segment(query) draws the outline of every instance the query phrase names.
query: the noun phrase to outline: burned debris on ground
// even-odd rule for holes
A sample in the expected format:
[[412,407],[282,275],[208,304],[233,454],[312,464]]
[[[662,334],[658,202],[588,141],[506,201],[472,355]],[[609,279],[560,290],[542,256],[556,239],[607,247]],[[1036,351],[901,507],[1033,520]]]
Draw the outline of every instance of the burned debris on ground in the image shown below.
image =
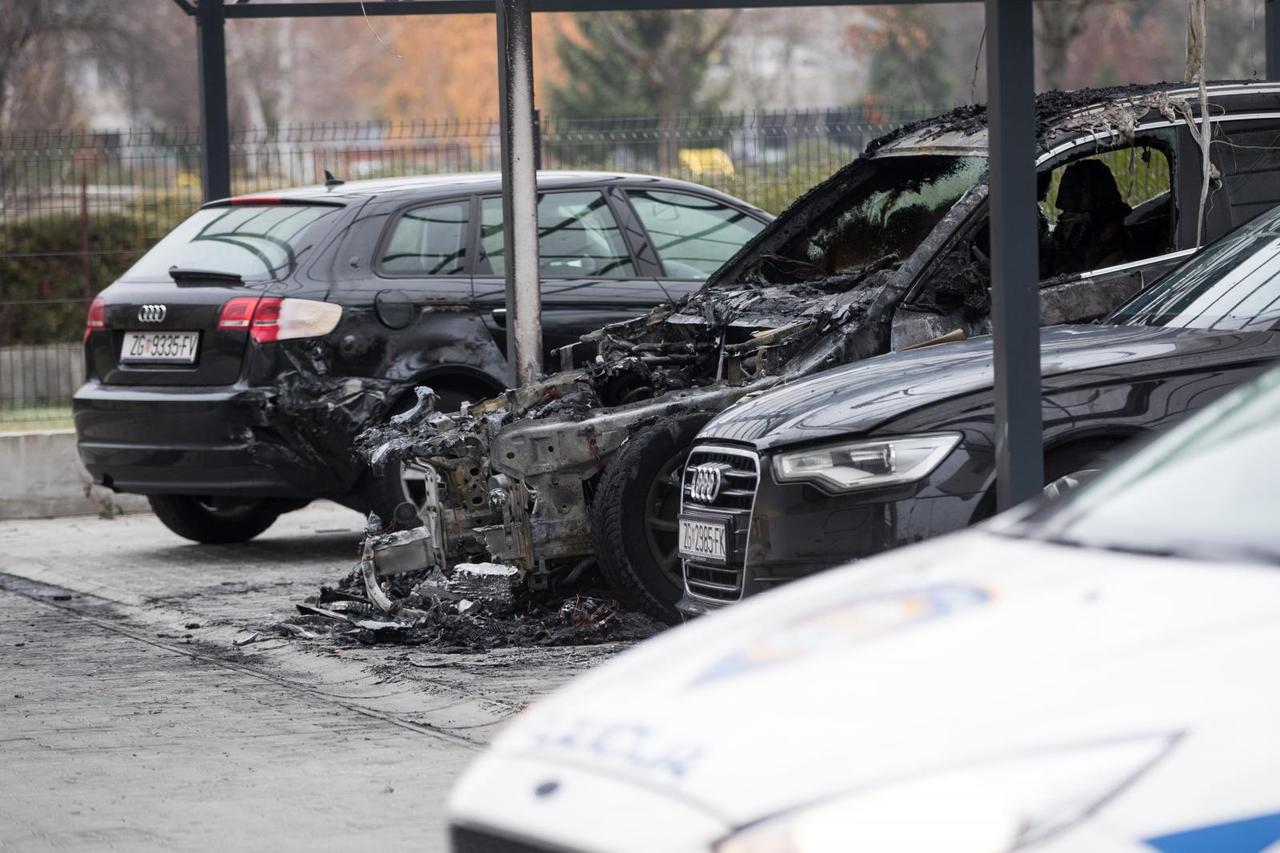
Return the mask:
[[[414,565],[412,555],[423,542],[415,531],[376,533],[366,537],[361,562],[332,587],[322,587],[317,595],[296,606],[297,614],[276,626],[283,635],[310,640],[343,640],[367,645],[390,644],[425,646],[437,652],[477,652],[509,647],[570,646],[643,640],[666,626],[646,616],[625,610],[619,603],[586,583],[567,584],[554,590],[531,591],[518,568],[494,563],[461,563],[444,572],[437,566]],[[374,560],[381,557],[382,577],[378,577]]]

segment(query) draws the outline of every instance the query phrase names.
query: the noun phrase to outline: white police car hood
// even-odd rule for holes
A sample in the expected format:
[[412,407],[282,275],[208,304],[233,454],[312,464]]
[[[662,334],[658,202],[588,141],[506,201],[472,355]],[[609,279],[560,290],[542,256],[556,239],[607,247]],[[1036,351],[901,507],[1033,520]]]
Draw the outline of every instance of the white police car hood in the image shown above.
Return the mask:
[[913,547],[783,588],[670,632],[581,677],[510,724],[455,792],[454,815],[483,821],[488,811],[476,798],[494,785],[546,784],[560,814],[608,813],[620,792],[635,791],[638,799],[705,815],[702,838],[831,797],[1012,756],[1077,750],[1126,741],[1151,743],[1150,758],[1139,761],[1144,779],[1177,769],[1183,788],[1167,786],[1152,825],[1122,829],[1129,838],[1176,830],[1225,799],[1234,811],[1280,811],[1280,787],[1248,785],[1250,760],[1272,768],[1279,755],[1280,692],[1270,686],[1280,639],[1280,575],[1267,567],[1183,561],[1075,548],[972,531]]

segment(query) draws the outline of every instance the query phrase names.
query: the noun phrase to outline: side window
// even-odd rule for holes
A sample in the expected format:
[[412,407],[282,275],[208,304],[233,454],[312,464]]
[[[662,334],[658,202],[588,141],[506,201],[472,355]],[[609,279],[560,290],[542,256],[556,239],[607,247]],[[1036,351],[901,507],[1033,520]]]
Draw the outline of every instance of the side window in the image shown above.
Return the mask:
[[[1041,282],[1175,252],[1179,212],[1172,191],[1175,162],[1175,131],[1158,130],[1139,135],[1132,144],[1101,151],[1090,145],[1087,153],[1054,165],[1040,172],[1037,190]],[[959,312],[974,322],[987,316],[990,305],[989,227],[984,223],[974,235],[964,240],[941,258],[912,304],[945,312]]]
[[1237,122],[1216,124],[1213,148],[1222,165],[1233,227],[1246,223],[1256,216],[1280,203],[1280,130],[1275,127],[1236,129]]
[[383,272],[395,274],[438,275],[460,274],[464,269],[468,215],[468,204],[465,200],[410,209],[401,214],[381,257],[380,266]]
[[1169,253],[1175,249],[1177,208],[1172,193],[1173,162],[1172,131],[1139,138],[1135,144],[1073,159],[1041,174],[1039,189],[1041,278],[1085,272]]
[[[619,227],[601,193],[592,190],[540,194],[538,205],[540,272],[547,278],[567,278],[588,277],[621,278],[635,276],[635,271],[630,254]],[[481,246],[483,257],[493,275],[503,275],[505,271],[501,198],[493,197],[482,200],[481,223]]]
[[673,278],[702,280],[717,269],[763,228],[763,224],[745,213],[714,200],[675,192],[652,190],[630,190],[627,194],[638,216],[654,243],[667,275]]

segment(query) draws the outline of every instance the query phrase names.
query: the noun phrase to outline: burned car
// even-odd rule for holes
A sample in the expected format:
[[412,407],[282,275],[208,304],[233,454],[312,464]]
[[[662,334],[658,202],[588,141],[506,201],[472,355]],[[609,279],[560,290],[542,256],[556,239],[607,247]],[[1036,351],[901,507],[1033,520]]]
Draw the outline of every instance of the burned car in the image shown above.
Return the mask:
[[[680,524],[686,595],[678,607],[687,615],[696,615],[804,576],[904,545],[954,532],[992,515],[995,508],[995,431],[992,341],[991,336],[898,352],[838,368],[735,404],[704,427],[688,458]],[[1042,396],[1047,491],[1058,494],[1098,471],[1120,447],[1193,414],[1280,360],[1280,207],[1225,236],[1144,291],[1101,324],[1051,327],[1041,330]]]
[[[948,337],[968,337],[988,332],[989,296],[985,110],[969,106],[901,129],[870,144],[865,154],[797,201],[691,296],[638,319],[605,327],[562,351],[562,371],[543,381],[454,412],[431,411],[430,399],[396,425],[362,435],[360,447],[375,466],[414,457],[433,469],[420,531],[434,562],[444,565],[479,555],[516,568],[535,586],[579,574],[594,560],[615,590],[652,615],[673,620],[683,589],[677,537],[683,463],[695,436],[711,417],[742,397],[847,362]],[[1224,84],[1208,87],[1213,138],[1235,143],[1212,146],[1212,169],[1204,170],[1196,89],[1170,85],[1043,94],[1037,100],[1042,243],[1041,296],[1043,324],[1080,323],[1102,318],[1211,239],[1270,207],[1280,164],[1270,145],[1280,124],[1273,84]]]
[[[146,495],[157,515],[175,533],[200,542],[241,542],[264,531],[281,512],[320,497],[388,516],[402,503],[421,500],[424,474],[413,464],[373,472],[350,452],[357,433],[414,404],[414,387],[428,382],[449,406],[492,395],[508,385],[501,176],[479,173],[346,182],[330,177],[325,185],[237,197],[207,204],[166,236],[92,303],[84,338],[87,380],[73,398],[79,453],[95,481],[119,491]],[[581,334],[686,296],[771,219],[770,215],[726,194],[686,182],[650,176],[591,172],[541,172],[538,205],[544,340],[549,349],[576,341]]]

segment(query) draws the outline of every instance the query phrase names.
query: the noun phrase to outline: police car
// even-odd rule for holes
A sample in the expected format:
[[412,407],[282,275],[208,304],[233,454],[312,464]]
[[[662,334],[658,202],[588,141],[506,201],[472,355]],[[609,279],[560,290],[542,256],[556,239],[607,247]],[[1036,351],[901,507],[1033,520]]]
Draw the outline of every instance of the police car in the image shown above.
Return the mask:
[[1254,853],[1280,849],[1280,692],[1272,683],[1280,630],[1280,370],[1237,391],[1064,498],[1007,513],[983,527],[814,577],[668,633],[593,671],[522,715],[465,774],[450,799],[454,851],[570,851],[762,853],[1089,851]]

